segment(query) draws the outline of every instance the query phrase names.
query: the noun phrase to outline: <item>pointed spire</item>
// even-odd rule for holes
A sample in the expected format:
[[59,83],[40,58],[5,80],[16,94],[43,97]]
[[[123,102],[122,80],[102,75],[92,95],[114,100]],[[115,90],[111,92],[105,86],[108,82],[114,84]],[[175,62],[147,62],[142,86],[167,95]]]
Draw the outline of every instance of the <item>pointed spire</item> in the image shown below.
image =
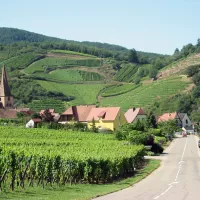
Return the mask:
[[8,83],[7,76],[5,69],[4,63],[2,67],[2,72],[1,85],[0,92],[0,96],[12,96],[11,93]]

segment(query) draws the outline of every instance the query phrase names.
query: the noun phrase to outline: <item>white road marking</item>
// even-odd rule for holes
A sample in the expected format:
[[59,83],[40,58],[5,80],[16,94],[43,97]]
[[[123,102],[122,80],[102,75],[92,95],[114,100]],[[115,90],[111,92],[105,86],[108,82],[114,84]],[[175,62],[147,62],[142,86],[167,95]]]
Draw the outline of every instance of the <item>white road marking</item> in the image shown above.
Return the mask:
[[[175,181],[169,184],[169,187],[162,193],[154,198],[154,199],[158,199],[159,197],[164,195],[166,193],[172,188],[174,184],[178,184],[180,182],[177,182],[178,177],[182,166],[182,163],[184,163],[183,158],[185,153],[188,140],[188,139],[187,137],[186,141],[183,151],[181,158],[181,159],[178,164],[178,169],[175,179]],[[200,153],[198,150],[199,155],[200,157]]]
[[169,186],[172,185],[180,183],[178,182],[173,182],[169,184]]

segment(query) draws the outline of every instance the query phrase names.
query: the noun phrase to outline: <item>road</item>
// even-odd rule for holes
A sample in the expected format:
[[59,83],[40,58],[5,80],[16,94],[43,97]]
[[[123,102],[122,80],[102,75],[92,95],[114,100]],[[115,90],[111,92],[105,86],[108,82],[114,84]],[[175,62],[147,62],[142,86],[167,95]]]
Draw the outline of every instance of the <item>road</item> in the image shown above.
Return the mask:
[[197,145],[198,140],[196,136],[191,135],[183,138],[178,138],[174,140],[170,146],[165,152],[164,156],[162,156],[162,163],[160,167],[145,179],[131,187],[125,189],[118,192],[113,193],[100,197],[94,199],[97,200],[195,200],[200,199],[200,154]]

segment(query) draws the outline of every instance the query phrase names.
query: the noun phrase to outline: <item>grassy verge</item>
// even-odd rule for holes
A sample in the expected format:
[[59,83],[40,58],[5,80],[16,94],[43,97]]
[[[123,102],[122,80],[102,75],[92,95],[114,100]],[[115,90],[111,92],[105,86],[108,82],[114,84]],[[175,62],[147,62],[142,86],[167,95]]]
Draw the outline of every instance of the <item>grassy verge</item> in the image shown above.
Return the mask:
[[92,184],[94,185],[86,184],[79,184],[75,185],[56,188],[49,187],[44,189],[40,187],[28,188],[25,191],[20,189],[21,190],[17,190],[14,192],[2,192],[0,195],[0,199],[4,199],[27,200],[48,200],[52,199],[61,200],[85,200],[89,199],[106,194],[121,190],[122,189],[126,188],[140,181],[146,177],[159,167],[160,163],[160,160],[148,160],[147,159],[145,167],[139,170],[138,171],[134,177],[128,178],[118,182],[111,184],[98,185]]

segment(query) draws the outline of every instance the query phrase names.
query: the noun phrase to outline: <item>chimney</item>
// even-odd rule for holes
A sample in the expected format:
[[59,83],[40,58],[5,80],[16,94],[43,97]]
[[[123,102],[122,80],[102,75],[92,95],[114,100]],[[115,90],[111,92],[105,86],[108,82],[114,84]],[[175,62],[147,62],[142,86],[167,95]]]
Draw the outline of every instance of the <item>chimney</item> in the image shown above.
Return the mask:
[[133,107],[133,111],[135,111],[135,109],[137,108]]

